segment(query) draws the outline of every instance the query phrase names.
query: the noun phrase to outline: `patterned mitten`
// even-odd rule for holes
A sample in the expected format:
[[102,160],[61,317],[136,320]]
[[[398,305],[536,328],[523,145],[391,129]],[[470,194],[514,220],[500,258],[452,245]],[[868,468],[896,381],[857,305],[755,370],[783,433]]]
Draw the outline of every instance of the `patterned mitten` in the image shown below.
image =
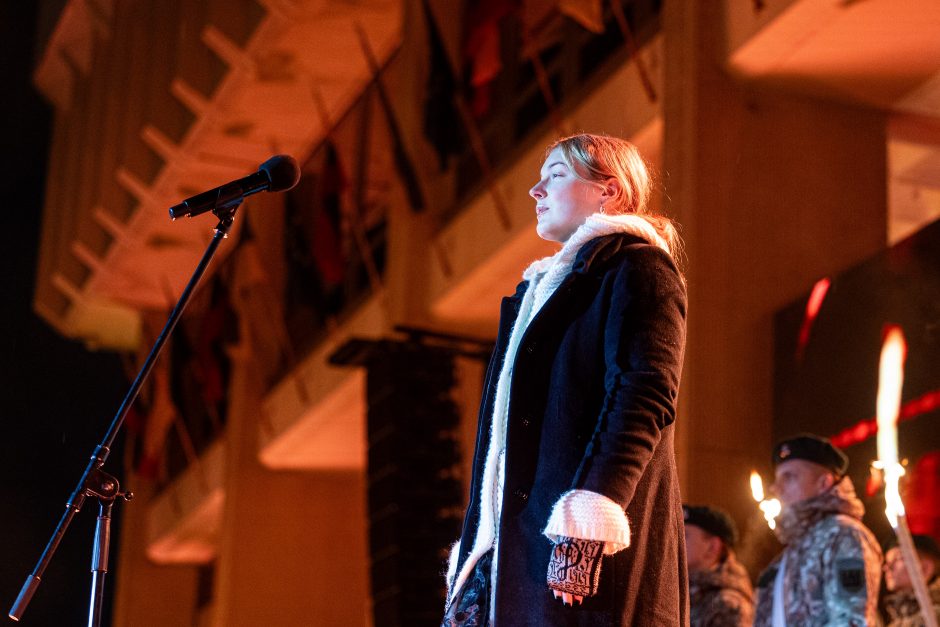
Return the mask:
[[604,542],[573,538],[564,538],[554,546],[548,568],[547,579],[548,586],[555,590],[582,597],[593,596],[597,592],[600,574]]

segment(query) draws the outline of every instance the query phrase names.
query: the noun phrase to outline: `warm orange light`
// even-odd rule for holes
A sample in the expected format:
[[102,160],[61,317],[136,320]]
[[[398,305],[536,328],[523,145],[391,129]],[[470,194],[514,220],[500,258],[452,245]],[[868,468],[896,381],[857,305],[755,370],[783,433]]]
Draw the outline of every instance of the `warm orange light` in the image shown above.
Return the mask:
[[750,476],[750,483],[752,495],[763,515],[770,529],[775,529],[777,516],[781,513],[781,505],[777,498],[768,499],[764,499],[764,491],[761,477],[756,470],[752,470]]
[[906,520],[905,509],[899,493],[899,479],[905,472],[899,461],[897,427],[903,381],[903,371],[906,354],[906,343],[900,327],[894,325],[887,328],[880,358],[876,419],[878,428],[877,437],[878,460],[873,465],[884,473],[886,516],[896,534],[904,563],[910,576],[918,603],[921,608],[929,608],[920,613],[924,624],[929,627],[937,627],[937,622],[926,580],[923,574]]
[[750,476],[750,482],[752,495],[755,501],[759,502],[764,499],[764,492],[761,478],[756,470],[752,470]]
[[774,497],[773,499],[763,500],[759,505],[759,506],[770,529],[775,529],[776,525],[776,519],[779,515],[782,509],[780,501]]
[[906,354],[906,344],[900,327],[892,326],[887,330],[880,357],[876,420],[878,425],[877,442],[878,466],[882,468],[884,474],[886,507],[885,512],[889,522],[894,529],[898,527],[898,516],[903,516],[905,512],[899,491],[899,479],[905,472],[899,461],[897,435],[897,424],[903,381],[903,367]]
[[798,338],[796,356],[798,360],[802,359],[804,353],[809,340],[811,329],[818,315],[826,295],[831,285],[831,280],[828,278],[823,278],[816,282],[808,299],[803,320]]

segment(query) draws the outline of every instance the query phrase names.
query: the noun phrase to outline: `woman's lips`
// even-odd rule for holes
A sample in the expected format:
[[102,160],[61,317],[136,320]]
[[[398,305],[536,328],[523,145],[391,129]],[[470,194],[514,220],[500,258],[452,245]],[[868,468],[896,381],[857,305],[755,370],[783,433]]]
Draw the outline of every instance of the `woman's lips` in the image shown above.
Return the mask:
[[541,217],[548,209],[547,207],[541,206],[536,206],[536,211],[537,217]]

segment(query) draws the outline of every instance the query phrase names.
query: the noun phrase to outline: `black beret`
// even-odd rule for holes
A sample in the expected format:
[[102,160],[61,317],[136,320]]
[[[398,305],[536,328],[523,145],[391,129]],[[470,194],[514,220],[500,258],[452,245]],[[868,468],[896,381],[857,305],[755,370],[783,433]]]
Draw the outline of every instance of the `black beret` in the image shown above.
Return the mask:
[[800,459],[813,462],[825,467],[840,477],[846,473],[849,461],[847,456],[839,449],[832,445],[828,439],[812,434],[804,433],[779,442],[774,448],[772,462],[774,467],[785,461],[792,459]]
[[737,540],[737,531],[733,520],[727,513],[719,509],[707,506],[696,506],[683,504],[684,521],[686,525],[694,525],[719,538],[729,547],[733,547]]
[[[913,543],[915,548],[918,553],[932,557],[935,560],[940,561],[940,547],[932,537],[920,534],[912,534]],[[892,548],[898,546],[898,541],[896,536],[892,535],[885,544],[884,549],[885,552]]]

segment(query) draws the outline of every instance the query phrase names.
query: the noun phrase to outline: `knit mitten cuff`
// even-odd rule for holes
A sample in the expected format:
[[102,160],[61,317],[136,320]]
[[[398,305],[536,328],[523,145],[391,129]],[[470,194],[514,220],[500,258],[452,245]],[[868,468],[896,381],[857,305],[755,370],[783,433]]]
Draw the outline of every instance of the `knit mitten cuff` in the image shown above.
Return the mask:
[[555,544],[566,538],[577,538],[604,542],[604,555],[610,555],[630,546],[629,523],[624,509],[617,503],[608,497],[591,491],[575,489],[563,494],[555,504],[547,525],[543,532]]

